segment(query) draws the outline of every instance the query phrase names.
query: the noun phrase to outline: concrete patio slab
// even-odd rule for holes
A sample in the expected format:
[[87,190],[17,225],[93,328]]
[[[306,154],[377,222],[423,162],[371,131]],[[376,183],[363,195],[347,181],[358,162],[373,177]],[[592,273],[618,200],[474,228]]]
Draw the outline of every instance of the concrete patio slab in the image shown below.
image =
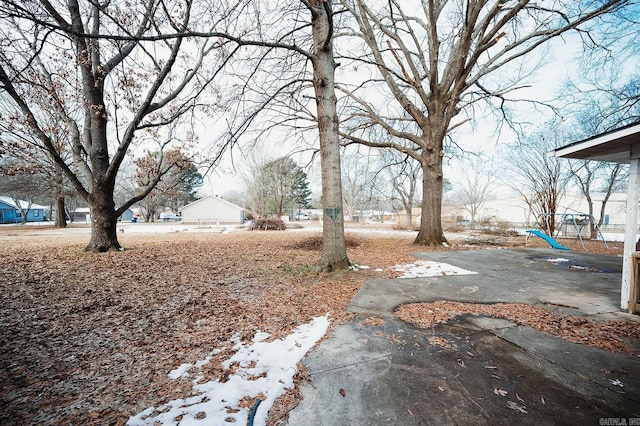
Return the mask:
[[[622,419],[628,424],[640,424],[640,358],[637,353],[617,354],[584,345],[565,341],[548,334],[504,320],[484,317],[462,316],[430,329],[421,329],[393,317],[394,308],[403,303],[449,300],[480,303],[515,302],[543,305],[559,311],[593,318],[639,320],[618,310],[621,267],[621,257],[594,255],[538,249],[454,251],[415,254],[420,258],[451,264],[478,273],[469,275],[369,281],[364,285],[349,307],[358,317],[334,328],[330,337],[309,353],[304,362],[311,374],[312,382],[302,386],[303,401],[289,414],[288,425],[380,425],[467,424],[615,424]],[[383,318],[378,323],[364,320],[370,317]],[[569,260],[558,262],[549,261],[561,257]]]

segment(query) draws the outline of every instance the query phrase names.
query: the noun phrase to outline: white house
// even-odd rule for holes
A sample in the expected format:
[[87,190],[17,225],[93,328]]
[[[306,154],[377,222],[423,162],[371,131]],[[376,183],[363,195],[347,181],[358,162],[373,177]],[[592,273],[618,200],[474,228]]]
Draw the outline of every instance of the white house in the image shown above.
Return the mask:
[[[475,218],[476,222],[501,223],[510,223],[519,226],[535,226],[539,220],[519,194],[509,197],[486,200],[478,210]],[[615,229],[621,227],[625,222],[626,194],[612,193],[609,198],[606,205],[605,216],[603,220],[603,230],[608,228]],[[561,194],[556,214],[560,215],[571,214],[588,214],[588,205],[584,196],[578,193]],[[468,221],[472,218],[464,205],[444,205],[442,209],[442,223],[445,227],[456,224],[462,221]],[[599,220],[601,206],[605,193],[592,193],[592,197],[595,220]],[[421,208],[412,208],[412,225],[417,227],[420,223]],[[401,210],[398,214],[398,223],[404,226],[406,222],[406,212]],[[559,222],[562,217],[556,217]]]
[[245,220],[245,209],[216,196],[206,196],[179,209],[183,222],[203,224],[242,224]]

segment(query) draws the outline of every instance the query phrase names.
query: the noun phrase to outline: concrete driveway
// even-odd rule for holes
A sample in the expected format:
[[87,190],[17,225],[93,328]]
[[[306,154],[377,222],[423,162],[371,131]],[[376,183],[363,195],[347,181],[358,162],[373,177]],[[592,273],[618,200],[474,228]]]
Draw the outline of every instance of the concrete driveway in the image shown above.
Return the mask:
[[[358,317],[334,329],[330,337],[309,353],[304,362],[313,380],[302,386],[303,401],[289,414],[288,425],[305,425],[545,424],[640,424],[640,344],[633,342],[636,354],[615,354],[589,346],[572,343],[509,321],[484,317],[464,316],[430,329],[421,329],[393,317],[393,309],[404,303],[441,300],[484,303],[519,302],[538,305],[569,314],[601,319],[639,320],[618,309],[622,261],[620,257],[556,251],[549,249],[490,250],[417,253],[417,257],[450,264],[478,274],[370,281],[366,283],[347,308]],[[371,321],[366,318],[379,318],[384,321]]]

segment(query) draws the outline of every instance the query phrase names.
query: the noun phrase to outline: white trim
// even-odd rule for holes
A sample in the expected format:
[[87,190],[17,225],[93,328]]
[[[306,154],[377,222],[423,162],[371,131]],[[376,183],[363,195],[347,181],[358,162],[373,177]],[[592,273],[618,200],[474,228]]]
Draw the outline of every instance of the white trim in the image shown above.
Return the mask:
[[549,156],[561,157],[565,156],[600,145],[604,144],[613,140],[623,138],[638,133],[640,130],[640,125],[636,125],[596,137],[593,139],[565,147],[562,147],[548,153]]
[[637,235],[638,200],[638,192],[640,189],[640,159],[633,159],[630,164],[629,179],[627,197],[625,223],[625,235],[621,292],[621,308],[625,310],[628,309],[628,301],[631,283],[632,267],[632,255],[636,247]]

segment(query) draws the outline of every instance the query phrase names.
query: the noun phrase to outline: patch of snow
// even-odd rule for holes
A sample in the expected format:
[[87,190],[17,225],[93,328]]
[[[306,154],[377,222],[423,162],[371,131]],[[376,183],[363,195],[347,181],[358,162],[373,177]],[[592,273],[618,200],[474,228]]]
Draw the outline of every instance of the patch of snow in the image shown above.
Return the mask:
[[353,265],[352,263],[353,269],[358,270],[362,270],[371,269],[371,267],[366,265],[359,265],[354,263]]
[[193,365],[189,363],[182,363],[178,368],[173,370],[169,372],[168,377],[174,380],[178,378],[186,375],[188,371]]
[[[195,379],[193,389],[195,395],[182,399],[177,399],[158,407],[151,407],[128,419],[127,425],[189,425],[193,424],[212,425],[220,425],[232,422],[239,424],[247,424],[250,409],[237,407],[241,400],[246,397],[256,397],[261,393],[266,397],[255,412],[254,425],[264,425],[269,411],[275,400],[293,385],[293,377],[297,370],[297,364],[326,332],[329,324],[328,316],[314,318],[310,323],[297,327],[292,334],[283,339],[266,342],[270,334],[260,332],[256,332],[251,345],[245,345],[238,338],[234,339],[236,353],[223,364],[226,369],[237,363],[237,371],[226,382],[212,381],[200,384]],[[179,371],[186,372],[193,365],[183,364],[170,373],[177,377]],[[209,359],[197,362],[196,366],[203,366]]]
[[549,258],[545,260],[552,263],[561,263],[570,262],[570,259],[559,257],[561,258]]
[[418,261],[412,264],[398,265],[395,266],[395,270],[404,273],[400,278],[415,278],[454,275],[464,275],[477,274],[477,272],[466,270],[449,264],[431,261]]

